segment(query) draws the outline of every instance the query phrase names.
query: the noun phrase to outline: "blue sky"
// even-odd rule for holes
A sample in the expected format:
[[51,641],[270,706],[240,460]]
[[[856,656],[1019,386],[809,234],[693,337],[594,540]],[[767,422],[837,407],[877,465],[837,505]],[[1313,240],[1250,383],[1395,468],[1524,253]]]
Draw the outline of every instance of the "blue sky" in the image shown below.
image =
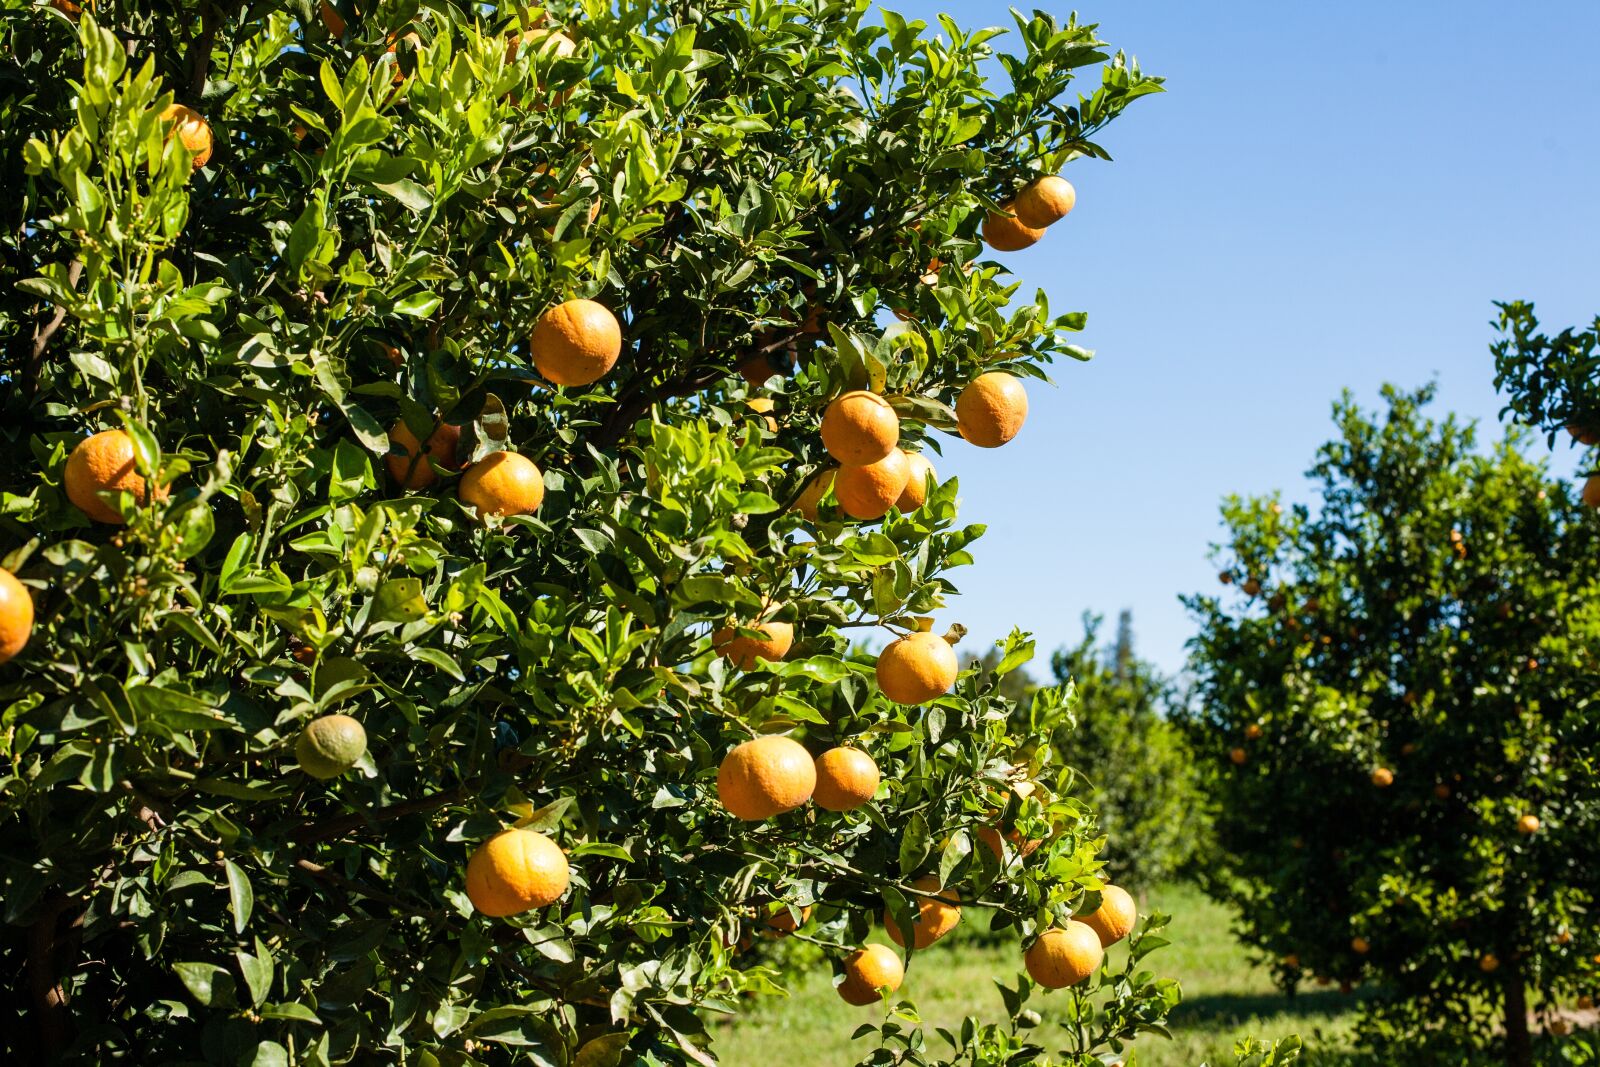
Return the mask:
[[[1092,364],[1058,366],[1057,387],[1030,385],[1031,418],[1018,440],[995,452],[950,443],[939,473],[961,476],[963,521],[989,523],[974,566],[952,574],[964,591],[944,615],[969,627],[964,653],[1018,625],[1037,634],[1042,652],[1077,639],[1081,612],[1132,609],[1140,650],[1168,669],[1178,669],[1191,628],[1177,594],[1217,586],[1206,548],[1219,534],[1217,503],[1227,493],[1284,489],[1292,500],[1309,498],[1302,473],[1330,429],[1330,401],[1347,386],[1369,404],[1387,379],[1410,387],[1436,377],[1444,407],[1492,422],[1498,410],[1488,349],[1494,298],[1534,298],[1548,326],[1587,322],[1600,308],[1594,250],[1600,230],[1600,66],[1593,62],[1600,3],[1556,2],[1509,6],[1473,2],[1201,4],[1176,0],[1104,0],[1080,14],[1167,83],[1168,93],[1141,100],[1101,138],[1115,162],[1076,161],[1064,171],[1079,191],[1077,209],[1032,249],[1002,257],[1026,283],[1047,290],[1053,309],[1089,312],[1083,343],[1099,352]],[[1010,23],[998,4],[913,2],[888,5],[913,18],[948,10],[964,27]],[[1570,476],[1579,457],[1560,445],[1554,470]]]

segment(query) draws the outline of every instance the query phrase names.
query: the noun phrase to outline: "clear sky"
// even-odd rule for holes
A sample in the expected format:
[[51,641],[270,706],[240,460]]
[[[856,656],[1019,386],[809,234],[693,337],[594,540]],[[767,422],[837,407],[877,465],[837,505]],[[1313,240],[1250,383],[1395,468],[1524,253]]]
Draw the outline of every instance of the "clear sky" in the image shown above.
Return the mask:
[[[1030,418],[1020,438],[996,452],[950,443],[939,473],[961,476],[963,521],[989,523],[975,566],[952,573],[964,592],[944,614],[969,626],[964,653],[1018,625],[1037,634],[1042,652],[1079,638],[1081,612],[1132,610],[1140,651],[1170,670],[1181,666],[1191,626],[1177,594],[1217,586],[1206,548],[1219,535],[1218,505],[1223,495],[1284,489],[1293,500],[1309,498],[1303,472],[1330,431],[1330,402],[1346,386],[1370,404],[1384,380],[1412,387],[1436,377],[1444,407],[1492,422],[1499,408],[1488,350],[1494,298],[1534,298],[1547,325],[1586,323],[1600,308],[1596,245],[1600,230],[1600,3],[1553,1],[1511,6],[1466,0],[1328,3],[1089,0],[1080,17],[1101,23],[1101,36],[1168,80],[1166,93],[1139,100],[1101,138],[1115,162],[1077,161],[1064,171],[1079,191],[1076,210],[1033,249],[1001,257],[1032,288],[1045,288],[1053,309],[1089,312],[1083,343],[1099,353],[1090,365],[1058,365],[1055,388],[1030,382]],[[968,0],[887,5],[927,21],[946,10],[964,27],[1011,24],[1003,6]],[[1554,466],[1564,477],[1576,471],[1577,454],[1561,445]]]

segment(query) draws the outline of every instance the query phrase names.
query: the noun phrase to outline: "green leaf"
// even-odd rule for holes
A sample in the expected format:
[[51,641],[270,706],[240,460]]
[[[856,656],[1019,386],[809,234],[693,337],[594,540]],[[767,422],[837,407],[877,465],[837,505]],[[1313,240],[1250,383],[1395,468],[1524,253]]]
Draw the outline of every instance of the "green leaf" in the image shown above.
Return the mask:
[[422,186],[406,177],[392,182],[383,183],[373,182],[374,186],[396,200],[415,214],[422,214],[432,205],[432,195]]
[[231,860],[225,860],[224,864],[227,878],[230,906],[234,919],[235,933],[242,934],[250,918],[254,905],[254,895],[250,882],[241,868]]
[[912,814],[906,823],[898,853],[898,863],[902,877],[910,876],[921,866],[929,851],[929,827],[921,811]]
[[386,581],[378,589],[372,602],[371,617],[374,621],[391,622],[413,622],[427,615],[427,604],[423,594],[422,580],[415,578],[403,578]]
[[197,730],[204,731],[237,728],[237,724],[225,717],[209,702],[187,693],[144,683],[132,683],[124,691],[137,719],[154,720],[172,729],[182,731]]
[[213,964],[196,962],[182,962],[174,965],[173,969],[195,1000],[203,1006],[210,1006],[212,1002],[214,982],[217,975],[226,973],[224,969]]

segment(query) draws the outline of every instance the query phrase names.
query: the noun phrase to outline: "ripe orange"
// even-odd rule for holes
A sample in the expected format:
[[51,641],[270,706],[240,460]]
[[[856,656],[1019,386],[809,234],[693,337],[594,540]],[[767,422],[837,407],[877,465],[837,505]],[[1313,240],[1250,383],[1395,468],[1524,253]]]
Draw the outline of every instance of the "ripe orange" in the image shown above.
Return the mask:
[[1296,954],[1291,953],[1284,956],[1281,961],[1284,966],[1292,970],[1300,968],[1300,960]]
[[1357,936],[1353,938],[1351,942],[1351,948],[1353,952],[1359,955],[1367,955],[1370,951],[1370,943],[1366,938]]
[[[546,62],[565,59],[576,53],[577,44],[564,33],[548,29],[534,29],[526,35],[527,42],[533,46],[537,55]],[[513,34],[507,39],[506,61],[508,65],[515,62],[524,39],[523,34]],[[571,96],[571,89],[555,93],[552,99],[556,105],[564,104]],[[541,99],[534,106],[537,111],[547,111],[549,104],[548,100]],[[517,104],[517,98],[513,95],[512,102]],[[536,86],[543,92],[543,84]]]
[[519,453],[501,451],[490,454],[467,470],[461,479],[458,493],[462,502],[476,508],[481,519],[493,514],[501,517],[536,513],[544,497],[543,475],[533,462]]
[[867,803],[874,795],[880,782],[880,771],[872,757],[861,749],[839,746],[828,750],[816,759],[816,783],[812,798],[819,807],[836,812],[848,811]]
[[901,637],[889,644],[880,654],[876,664],[876,677],[880,690],[892,701],[902,704],[921,704],[950,692],[959,671],[957,657],[952,647],[943,638],[928,632],[914,632]]
[[338,777],[355,765],[366,751],[367,736],[360,722],[348,715],[331,714],[316,718],[303,729],[296,742],[295,753],[300,769],[311,777],[324,780]]
[[821,421],[820,432],[824,446],[833,458],[843,464],[856,466],[874,463],[888,456],[895,448],[899,438],[899,417],[883,396],[864,390],[856,390],[842,395],[830,403]]
[[1440,783],[1434,787],[1434,793],[1437,798],[1442,800],[1450,798],[1452,791],[1448,785]]
[[1235,747],[1230,750],[1229,757],[1232,762],[1236,765],[1242,765],[1247,761],[1248,755],[1245,749],[1240,747]]
[[762,820],[796,809],[806,803],[815,789],[817,778],[814,760],[802,745],[790,738],[778,735],[766,735],[738,745],[724,758],[718,770],[717,785],[719,799],[725,809],[738,818],[749,821]]
[[384,458],[390,477],[407,489],[415,490],[424,488],[434,483],[437,477],[432,462],[449,470],[456,466],[456,453],[461,431],[459,426],[445,422],[437,422],[424,447],[402,418],[389,432],[392,451]]
[[1033,180],[1019,192],[1013,201],[1012,208],[1017,218],[1024,226],[1035,229],[1043,229],[1064,218],[1075,205],[1075,189],[1068,181],[1058,176],[1046,176]]
[[1578,997],[1576,1002],[1576,1006],[1579,1010],[1586,1011],[1594,1009],[1595,1002],[1592,996],[1586,994]]
[[744,627],[766,635],[761,639],[739,636],[736,626],[727,626],[720,629],[712,636],[715,650],[742,670],[749,671],[756,667],[758,658],[774,661],[782,660],[793,646],[794,629],[791,623],[774,620],[746,623]]
[[531,354],[538,372],[554,384],[565,386],[581,386],[590,384],[605,376],[616,363],[621,351],[622,341],[620,326],[611,311],[593,300],[572,299],[543,312],[535,327],[530,340]]
[[[1003,813],[998,807],[990,811],[990,817],[997,820],[996,825],[981,827],[977,833],[980,840],[1003,864],[1005,857],[998,821]],[[1012,843],[1019,855],[1025,857],[1032,854],[1044,841],[1037,839],[1023,840],[1020,830],[1014,828],[1005,833],[1003,840]],[[1032,781],[1021,781],[1012,786],[1011,791],[1024,799],[1034,794],[1040,788]],[[1041,800],[1047,802],[1049,797],[1041,792]]]
[[1137,905],[1130,894],[1119,886],[1107,885],[1101,890],[1102,902],[1098,909],[1087,916],[1081,917],[1081,921],[1095,931],[1103,947],[1108,947],[1126,937],[1135,927],[1137,920]]
[[1518,832],[1525,836],[1531,835],[1537,832],[1541,826],[1541,821],[1537,816],[1530,814],[1524,814],[1518,819],[1517,826]]
[[502,831],[480,844],[469,859],[466,874],[466,887],[469,898],[478,911],[490,917],[505,917],[547,906],[561,897],[569,886],[570,870],[566,855],[551,839],[536,831],[515,828]]
[[762,417],[765,425],[770,432],[776,433],[779,428],[778,422],[771,414],[775,407],[775,402],[769,397],[757,397],[746,400],[746,407],[753,412]]
[[906,513],[919,509],[926,501],[929,490],[929,483],[937,485],[938,479],[934,467],[922,452],[904,453],[908,467],[908,479],[904,490],[894,504],[901,512]]
[[[1027,226],[1019,219],[997,212],[989,212],[986,217],[982,229],[982,235],[985,242],[997,251],[1007,252],[1025,249],[1036,243],[1044,234],[1044,230]],[[1009,202],[1000,206],[1009,212],[1012,206]]]
[[1558,945],[1563,946],[1570,944],[1573,938],[1568,928],[1562,927],[1557,933],[1554,940]]
[[50,0],[50,6],[59,12],[75,20],[81,13],[83,7],[72,0]]
[[904,970],[899,955],[885,945],[871,944],[853,952],[844,960],[844,978],[836,988],[839,995],[846,1003],[856,1006],[872,1004],[882,999],[879,989],[898,990],[904,978]]
[[823,499],[833,485],[838,472],[832,468],[818,473],[807,485],[796,500],[793,506],[807,521],[814,522],[818,521],[818,509]]
[[1064,926],[1046,930],[1026,951],[1024,961],[1027,972],[1034,981],[1045,988],[1054,989],[1072,986],[1092,975],[1104,959],[1104,949],[1096,932],[1084,923],[1072,919]]
[[1248,596],[1253,597],[1257,596],[1261,593],[1262,587],[1259,581],[1252,577],[1246,579],[1240,586],[1241,590]]
[[1384,767],[1377,767],[1372,771],[1370,776],[1372,784],[1379,788],[1386,788],[1393,784],[1394,778],[1393,772]]
[[1493,973],[1499,969],[1500,962],[1497,956],[1492,953],[1486,953],[1479,958],[1479,968],[1485,973]]
[[213,139],[209,125],[200,113],[184,105],[172,104],[162,111],[161,121],[174,123],[171,131],[192,154],[192,167],[199,170],[207,164],[212,155]]
[[1219,573],[1218,578],[1220,583],[1226,585],[1233,583],[1233,577],[1232,572],[1224,571]]
[[1584,483],[1581,493],[1581,500],[1584,505],[1592,509],[1600,509],[1600,475],[1591,475]]
[[761,386],[770,378],[780,372],[774,368],[767,356],[763,354],[757,354],[741,362],[738,367],[738,371],[741,376],[751,388],[757,388]]
[[800,917],[797,921],[789,906],[778,902],[763,908],[756,925],[762,936],[768,939],[778,939],[791,933],[809,920],[813,908],[808,905],[801,908]]
[[905,491],[909,483],[910,467],[904,452],[895,447],[883,458],[873,463],[859,466],[847,465],[839,469],[834,481],[834,491],[843,512],[855,519],[866,521],[874,520],[884,516]]
[[[123,524],[124,520],[117,510],[98,494],[120,490],[130,492],[141,506],[148,503],[146,481],[136,470],[133,441],[123,429],[113,429],[97,433],[79,442],[68,457],[64,473],[64,487],[69,500],[92,520],[110,524]],[[168,496],[164,487],[154,489],[154,499],[163,500]]]
[[335,6],[327,0],[321,0],[319,5],[321,19],[331,36],[338,38],[343,37],[347,26],[346,22]]
[[1600,442],[1600,432],[1571,422],[1566,427],[1567,432],[1580,444],[1586,446],[1592,446]]
[[24,647],[30,638],[35,616],[34,606],[28,590],[9,570],[0,569],[0,663],[4,663],[14,658]]
[[[961,910],[958,904],[945,902],[956,899],[954,893],[945,895],[936,874],[927,874],[916,879],[912,884],[915,889],[927,893],[940,893],[942,898],[912,897],[909,902],[916,908],[913,923],[914,947],[919,950],[928,948],[956,927],[960,920]],[[887,935],[898,945],[905,946],[905,938],[886,909],[882,918]]]
[[1259,740],[1263,734],[1263,729],[1258,723],[1249,723],[1245,728],[1244,735],[1247,740]]
[[1028,412],[1027,394],[1020,381],[1011,375],[1001,372],[990,372],[981,375],[962,390],[955,405],[959,433],[967,441],[980,447],[991,448],[998,447],[1010,441],[1020,432]]

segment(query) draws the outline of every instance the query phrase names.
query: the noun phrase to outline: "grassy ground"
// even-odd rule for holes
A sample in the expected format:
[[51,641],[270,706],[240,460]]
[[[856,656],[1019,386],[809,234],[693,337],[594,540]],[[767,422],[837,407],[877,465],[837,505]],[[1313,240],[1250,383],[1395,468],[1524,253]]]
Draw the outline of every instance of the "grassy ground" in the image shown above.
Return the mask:
[[[1232,1064],[1232,1042],[1242,1036],[1274,1038],[1300,1033],[1312,1054],[1302,1061],[1310,1065],[1348,1062],[1341,1054],[1355,999],[1335,991],[1309,990],[1291,1000],[1276,993],[1263,969],[1253,967],[1230,933],[1230,915],[1191,888],[1173,887],[1152,894],[1149,904],[1175,916],[1168,933],[1173,943],[1143,961],[1156,974],[1180,979],[1185,1001],[1171,1019],[1173,1041],[1149,1036],[1136,1048],[1138,1067],[1196,1067],[1205,1062]],[[729,1067],[757,1067],[781,1060],[782,1067],[842,1067],[856,1062],[871,1048],[866,1041],[852,1044],[849,1034],[861,1023],[878,1021],[881,1010],[846,1007],[832,990],[830,973],[824,968],[792,986],[790,999],[764,1002],[718,1033],[717,1050]],[[1020,968],[1020,954],[1014,942],[991,946],[966,942],[919,954],[902,992],[914,1000],[931,1034],[933,1025],[953,1026],[969,1013],[994,1022],[1005,1017],[993,977],[1011,978]],[[1032,1001],[1051,1025],[1051,1005],[1060,995]]]

